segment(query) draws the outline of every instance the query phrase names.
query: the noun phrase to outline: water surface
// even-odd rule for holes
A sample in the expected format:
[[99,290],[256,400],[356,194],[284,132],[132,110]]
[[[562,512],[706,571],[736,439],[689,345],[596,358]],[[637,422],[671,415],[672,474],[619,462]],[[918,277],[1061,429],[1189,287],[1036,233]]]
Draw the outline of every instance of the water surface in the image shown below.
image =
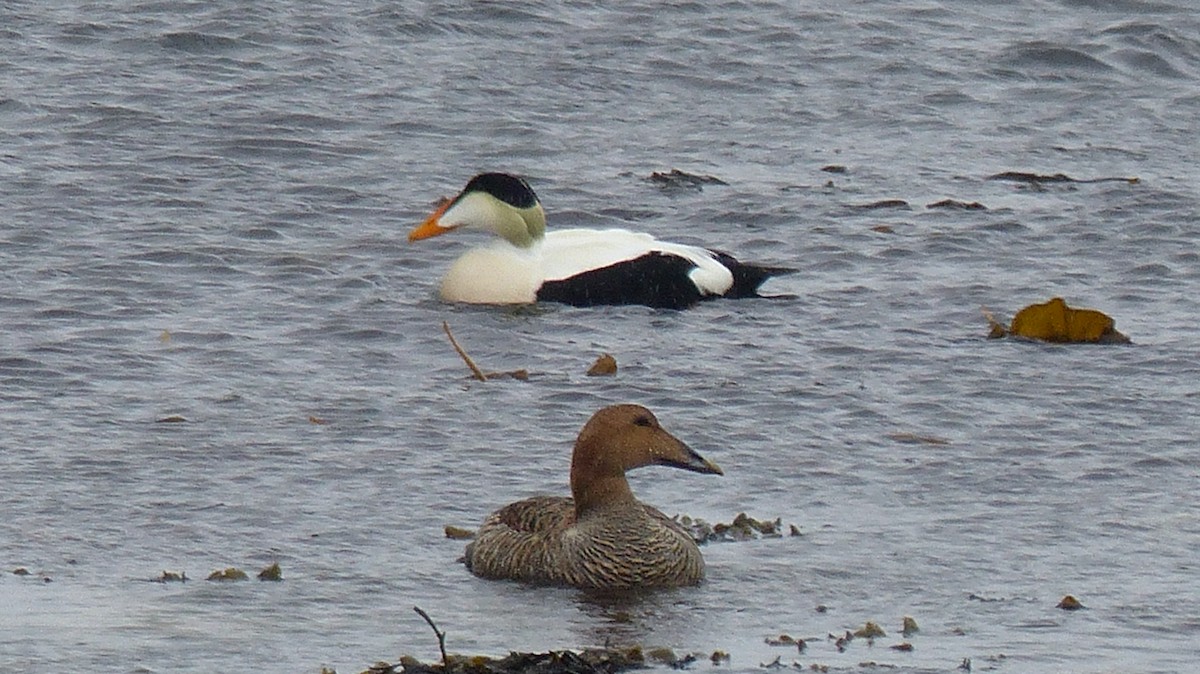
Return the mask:
[[[1165,2],[867,3],[403,3],[95,3],[67,8],[13,2],[0,9],[0,203],[0,403],[3,407],[0,549],[5,573],[0,578],[0,669],[7,671],[355,671],[405,653],[436,660],[437,640],[411,606],[427,609],[457,652],[484,653],[638,643],[690,652],[729,651],[729,670],[752,672],[773,659],[850,671],[871,660],[907,671],[954,671],[968,657],[975,671],[1187,671],[1200,633],[1197,347],[1200,20],[1187,2]],[[706,546],[707,584],[618,602],[581,593],[477,580],[456,563],[463,544],[442,538],[443,525],[473,526],[495,507],[536,492],[565,492],[571,439],[594,409],[619,400],[648,404],[668,428],[727,470],[723,478],[648,468],[631,476],[636,494],[666,511],[726,522],[740,511],[797,525],[803,536]],[[766,287],[782,299],[708,303],[688,312],[546,306],[531,311],[445,305],[434,296],[439,273],[479,235],[407,244],[405,231],[481,169],[526,174],[556,225],[623,226],[799,270]],[[1134,347],[1069,347],[986,340],[982,306],[1002,317],[1055,295],[1111,313]],[[443,320],[487,369],[529,369],[531,381],[472,382],[440,330]],[[252,572],[278,560],[285,582],[215,584],[200,579],[230,565]],[[674,168],[721,178],[729,185],[664,190],[647,177]],[[839,652],[826,637],[877,620],[889,636]],[[987,179],[1005,170],[1131,181],[1040,184]],[[618,358],[619,376],[591,379],[582,373],[601,351]],[[910,653],[892,651],[904,615],[921,625]],[[805,654],[763,643],[782,632],[812,640]],[[149,583],[164,570],[187,572],[191,583]],[[1079,596],[1087,611],[1055,610],[1063,594]],[[929,208],[947,198],[986,209]]]

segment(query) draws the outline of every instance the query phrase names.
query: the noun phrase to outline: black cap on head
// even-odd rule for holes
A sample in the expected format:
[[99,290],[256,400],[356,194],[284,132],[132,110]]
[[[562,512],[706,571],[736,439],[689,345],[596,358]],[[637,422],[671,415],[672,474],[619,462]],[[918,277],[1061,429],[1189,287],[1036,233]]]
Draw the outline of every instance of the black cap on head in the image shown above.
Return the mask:
[[482,173],[471,179],[463,190],[464,194],[474,191],[483,191],[504,202],[517,208],[531,208],[538,202],[537,196],[525,180],[509,174],[501,173]]

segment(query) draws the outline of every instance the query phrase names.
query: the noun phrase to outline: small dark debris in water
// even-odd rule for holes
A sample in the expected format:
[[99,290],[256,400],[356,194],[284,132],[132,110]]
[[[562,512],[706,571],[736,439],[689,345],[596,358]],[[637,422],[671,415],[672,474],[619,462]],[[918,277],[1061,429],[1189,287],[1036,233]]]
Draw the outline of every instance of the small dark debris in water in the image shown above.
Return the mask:
[[318,425],[326,425],[330,422],[327,419],[315,416],[316,415],[309,415],[308,420],[311,424]]
[[589,376],[611,376],[616,374],[618,368],[616,359],[608,353],[600,355],[586,373]]
[[[15,575],[23,577],[26,577],[34,575],[25,567],[17,567],[11,572]],[[44,583],[49,583],[54,582],[52,578],[44,574],[40,579]]]
[[1108,182],[1123,182],[1135,185],[1141,181],[1136,177],[1108,177],[1089,179],[1075,179],[1063,173],[1047,175],[1028,172],[1007,171],[988,176],[988,180],[996,180],[1018,182],[1035,185],[1040,185],[1046,183],[1077,183],[1084,184]]
[[885,199],[869,203],[854,205],[853,208],[864,210],[895,209],[909,209],[910,205],[907,201],[899,199]]
[[731,657],[727,652],[716,650],[710,655],[710,660],[713,665],[718,665],[730,663]]
[[665,189],[678,189],[682,188],[700,190],[706,185],[728,185],[728,183],[714,176],[689,173],[675,168],[668,172],[654,172],[649,176],[649,181],[656,184]]
[[829,607],[823,604],[820,604],[815,607],[815,611],[820,614],[828,613]]
[[1065,595],[1055,607],[1064,610],[1079,610],[1085,608],[1078,599],[1071,595]]
[[987,210],[986,206],[979,202],[966,202],[950,199],[946,199],[926,205],[927,209],[946,209],[969,210]]
[[912,617],[904,616],[902,623],[902,635],[907,638],[920,631],[916,621]]
[[452,540],[469,540],[475,538],[475,531],[470,529],[463,528],[451,525],[446,525],[444,528],[445,537]]
[[898,442],[906,444],[950,445],[949,441],[941,438],[904,432],[890,433],[887,437]]
[[1047,175],[1037,174],[1028,172],[1006,171],[989,176],[988,180],[997,180],[1028,183],[1034,184],[1047,183],[1057,183],[1076,182],[1074,179],[1062,173]]
[[848,171],[847,166],[841,165],[832,164],[830,165],[823,166],[820,170],[824,172],[838,174],[846,174]]
[[977,601],[985,603],[997,602],[1006,601],[1002,598],[993,598],[981,596],[974,593],[970,593],[967,598],[969,600]]
[[398,671],[407,674],[614,674],[627,670],[644,668],[648,660],[638,646],[627,649],[588,649],[578,652],[566,650],[541,653],[512,653],[500,659],[483,656],[449,655],[445,664],[425,664],[410,656],[403,656],[398,664],[378,663],[367,670],[363,674],[391,674]]
[[789,524],[789,535],[794,537],[803,535],[801,531],[797,526],[793,524]]
[[876,225],[872,227],[871,226],[871,230],[878,233],[890,234],[894,234],[895,232],[894,228],[888,225]]
[[162,571],[160,576],[154,579],[155,582],[163,583],[176,582],[185,582],[189,580],[186,575],[186,572],[172,572],[164,570]]
[[970,658],[964,658],[958,667],[959,670],[970,672],[972,668]]
[[854,635],[847,631],[842,636],[836,637],[830,633],[829,638],[834,640],[834,644],[839,653],[845,652],[847,646],[854,639]]
[[867,621],[863,626],[853,633],[854,637],[870,639],[886,636],[886,632],[876,623],[872,621]]
[[661,647],[659,648],[653,648],[645,651],[645,658],[648,660],[668,664],[673,663],[677,661],[677,657],[673,650],[669,648]]
[[774,660],[766,663],[760,663],[759,667],[766,669],[776,669],[781,668],[784,666],[781,662],[781,656],[777,656]]
[[807,646],[806,640],[802,638],[794,638],[787,634],[782,634],[775,638],[769,638],[765,639],[765,643],[769,646],[776,647],[795,647],[798,653],[802,653],[806,650]]
[[187,419],[180,415],[172,415],[170,416],[164,417],[156,420],[156,423],[186,423]]
[[243,571],[234,567],[230,567],[222,570],[216,570],[209,575],[206,580],[226,582],[235,581],[241,581],[248,580],[248,575]]
[[889,647],[890,649],[902,652],[910,652],[914,650],[914,648],[912,644],[908,642],[901,642],[903,643],[896,644]]
[[279,582],[283,580],[281,568],[277,561],[269,566],[263,569],[258,573],[257,578],[261,581]]
[[684,670],[696,662],[698,658],[693,654],[688,654],[672,662],[668,663],[673,669],[680,670]]
[[489,372],[484,375],[488,380],[497,379],[512,379],[520,381],[529,381],[529,374],[527,370],[523,369],[500,372]]

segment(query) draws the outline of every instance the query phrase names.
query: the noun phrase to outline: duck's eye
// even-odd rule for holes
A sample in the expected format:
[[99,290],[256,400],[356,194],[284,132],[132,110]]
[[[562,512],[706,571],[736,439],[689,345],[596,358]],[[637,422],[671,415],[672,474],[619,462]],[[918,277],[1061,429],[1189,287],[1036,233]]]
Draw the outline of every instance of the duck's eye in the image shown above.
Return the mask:
[[649,417],[644,415],[640,415],[634,419],[634,425],[645,427],[652,427],[653,423]]

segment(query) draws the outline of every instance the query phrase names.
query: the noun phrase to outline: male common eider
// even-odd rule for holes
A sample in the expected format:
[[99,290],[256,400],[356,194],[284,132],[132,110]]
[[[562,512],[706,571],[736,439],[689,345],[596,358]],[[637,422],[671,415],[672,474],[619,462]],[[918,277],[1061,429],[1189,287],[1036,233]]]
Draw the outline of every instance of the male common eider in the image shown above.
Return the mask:
[[695,246],[659,241],[650,235],[621,229],[570,229],[546,232],[546,215],[534,191],[524,179],[503,173],[485,173],[473,177],[457,196],[445,202],[408,236],[413,242],[464,227],[491,231],[501,239],[491,246],[468,251],[453,264],[441,283],[441,297],[448,301],[487,304],[508,304],[550,301],[579,306],[635,304],[682,310],[704,299],[758,297],[758,287],[770,277],[795,270],[741,263],[728,254]]
[[600,589],[620,589],[682,586],[698,584],[704,577],[704,561],[694,540],[677,522],[633,497],[624,472],[641,466],[663,465],[701,473],[723,474],[718,466],[705,459],[662,428],[649,409],[625,403],[600,409],[586,424],[576,440],[570,471],[571,497],[538,496],[507,505],[489,516],[466,549],[463,561],[475,575],[485,578]]

